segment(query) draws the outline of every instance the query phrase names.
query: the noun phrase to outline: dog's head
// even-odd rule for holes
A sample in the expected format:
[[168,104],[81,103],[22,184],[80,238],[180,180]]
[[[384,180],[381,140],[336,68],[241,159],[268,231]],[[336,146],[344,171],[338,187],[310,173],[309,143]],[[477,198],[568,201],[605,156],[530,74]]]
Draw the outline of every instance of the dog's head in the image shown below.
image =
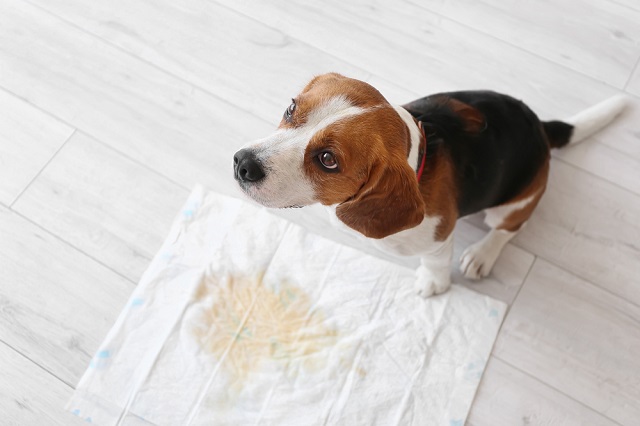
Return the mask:
[[381,238],[418,225],[424,217],[425,208],[418,186],[414,170],[410,167],[407,158],[410,147],[410,130],[397,112],[376,89],[366,83],[333,73],[315,77],[289,105],[276,132],[265,138],[249,144],[234,155],[234,171],[236,180],[247,195],[264,206],[278,208],[299,207],[319,202],[325,205],[336,205],[336,215],[347,225],[368,237]]

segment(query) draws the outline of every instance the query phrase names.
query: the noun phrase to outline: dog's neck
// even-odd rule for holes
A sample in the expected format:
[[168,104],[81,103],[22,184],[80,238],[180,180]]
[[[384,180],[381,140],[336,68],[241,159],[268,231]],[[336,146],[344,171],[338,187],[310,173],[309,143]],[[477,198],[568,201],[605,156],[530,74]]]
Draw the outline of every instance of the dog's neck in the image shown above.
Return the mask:
[[422,132],[413,116],[405,109],[400,106],[393,105],[394,108],[399,115],[406,124],[410,133],[410,145],[408,148],[408,155],[407,160],[412,169],[417,172],[420,167],[422,159],[419,156],[420,145],[422,136]]

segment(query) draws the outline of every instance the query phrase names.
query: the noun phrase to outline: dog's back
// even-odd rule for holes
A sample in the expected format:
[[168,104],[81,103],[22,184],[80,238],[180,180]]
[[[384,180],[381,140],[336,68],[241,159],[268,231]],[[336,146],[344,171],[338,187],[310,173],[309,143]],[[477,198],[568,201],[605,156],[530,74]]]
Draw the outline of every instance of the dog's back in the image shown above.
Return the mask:
[[455,168],[458,181],[456,198],[460,217],[509,202],[515,198],[536,179],[540,171],[549,160],[549,148],[558,148],[577,141],[595,132],[608,123],[625,106],[622,98],[612,98],[564,122],[560,121],[541,122],[535,113],[522,102],[509,96],[490,91],[462,91],[437,94],[422,98],[403,106],[418,120],[422,122],[426,132],[428,141],[427,152],[430,158],[443,154],[449,157]]

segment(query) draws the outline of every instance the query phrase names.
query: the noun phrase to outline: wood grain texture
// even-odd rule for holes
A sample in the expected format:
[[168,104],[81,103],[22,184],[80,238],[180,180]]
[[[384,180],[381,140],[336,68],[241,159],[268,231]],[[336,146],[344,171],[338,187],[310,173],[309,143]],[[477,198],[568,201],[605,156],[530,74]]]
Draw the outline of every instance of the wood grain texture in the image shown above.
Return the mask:
[[617,4],[622,5],[630,9],[632,9],[636,11],[640,11],[640,4],[634,0],[613,0],[611,1]]
[[37,223],[135,282],[136,283],[161,245],[176,213],[188,197],[189,191],[173,183],[81,133],[76,133],[59,153],[57,160],[44,170],[14,206],[15,210],[28,217]]
[[[627,107],[620,117],[613,122],[602,131],[594,135],[590,140],[595,140],[609,147],[619,151],[631,158],[636,160],[640,160],[640,130],[637,123],[640,123],[640,98],[627,94]],[[632,176],[640,176],[636,168],[635,173],[631,173]]]
[[526,101],[536,110],[554,116],[562,116],[578,111],[613,94],[616,90],[592,79],[441,16],[430,12],[411,3],[402,3],[402,8],[391,2],[378,2],[373,8],[368,1],[342,2],[335,0],[314,4],[286,0],[278,0],[268,3],[241,0],[217,0],[223,4],[276,28],[286,28],[291,35],[356,65],[363,67],[420,95],[449,90],[472,89],[490,89],[507,92]]
[[627,85],[627,91],[635,95],[636,96],[640,96],[640,65],[637,64],[633,73],[631,76]]
[[0,342],[0,392],[0,411],[2,415],[2,424],[8,426],[42,425],[40,424],[67,426],[86,425],[85,419],[75,417],[61,408],[72,393],[72,388],[68,386],[2,342]]
[[[579,144],[555,151],[552,155],[556,158],[606,180],[640,196],[640,160],[609,145],[621,140],[614,132],[604,129],[597,138],[592,138]],[[609,144],[603,141],[610,141]]]
[[493,357],[488,364],[467,421],[467,426],[505,426],[524,425],[601,426],[618,424],[558,391],[509,365],[497,358]]
[[615,119],[612,123],[596,134],[581,143],[552,151],[554,157],[604,179],[616,185],[626,189],[636,194],[640,194],[640,132],[637,127],[636,123],[640,122],[640,100],[633,96],[627,96],[627,107],[620,116]]
[[594,0],[579,2],[572,0],[547,0],[532,2],[492,0],[463,0],[446,2],[437,12],[462,24],[510,43],[544,58],[622,89],[629,77],[629,73],[640,56],[640,11],[606,0]]
[[58,121],[24,101],[5,91],[0,90],[0,202],[6,205],[11,205],[42,168],[53,156],[73,132],[72,128]]
[[225,193],[236,191],[231,177],[233,153],[245,142],[274,128],[257,118],[247,125],[247,115],[241,108],[234,106],[121,51],[38,8],[25,3],[3,2],[0,6],[0,62],[4,65],[1,85],[66,122],[189,188],[199,182]]
[[527,224],[514,240],[516,245],[569,271],[577,276],[587,280],[635,304],[640,307],[640,280],[638,275],[640,260],[640,197],[594,176],[558,161],[552,161],[549,183],[541,202]]
[[[566,424],[637,424],[639,380],[637,373],[640,242],[639,164],[640,158],[640,79],[637,19],[640,8],[636,0],[597,0],[526,3],[508,1],[328,0],[322,3],[276,0],[269,2],[191,0],[179,3],[162,0],[87,2],[80,0],[31,0],[0,3],[0,203],[8,207],[35,176],[39,176],[11,208],[0,208],[0,339],[19,352],[0,346],[0,410],[3,424],[73,424],[73,418],[60,409],[104,334],[119,313],[132,285],[153,255],[190,187],[197,181],[224,194],[239,195],[231,175],[231,155],[242,144],[272,131],[288,101],[312,75],[333,70],[371,82],[394,104],[444,90],[488,88],[505,92],[527,101],[543,119],[565,118],[619,91],[626,74],[632,107],[611,126],[578,146],[555,152],[549,191],[524,232],[506,247],[488,280],[467,283],[456,270],[458,253],[482,236],[482,216],[462,219],[456,230],[453,280],[512,304],[505,329],[484,377],[469,425]],[[325,211],[315,208],[278,213],[318,233],[352,246],[358,243],[330,231]],[[43,171],[44,166],[74,128],[78,131]],[[30,143],[8,144],[16,138]],[[548,9],[563,11],[546,16]]]
[[588,283],[545,261],[538,259],[504,323],[494,350],[495,355],[519,369],[557,389],[596,411],[624,425],[635,425],[640,415],[640,359],[637,355],[640,351],[640,309],[625,300]]
[[314,48],[288,35],[286,29],[272,28],[211,1],[199,0],[178,3],[167,0],[141,0],[134,2],[124,0],[90,3],[80,0],[34,0],[33,2],[114,45],[206,90],[256,116],[263,118],[274,125],[278,123],[289,100],[314,75],[332,71],[345,73],[364,80],[372,79],[371,72],[360,69],[327,53]]
[[2,274],[0,289],[0,339],[70,385],[75,385],[133,289],[133,284],[36,226],[8,210],[0,208],[0,233],[2,240],[0,247],[0,270]]

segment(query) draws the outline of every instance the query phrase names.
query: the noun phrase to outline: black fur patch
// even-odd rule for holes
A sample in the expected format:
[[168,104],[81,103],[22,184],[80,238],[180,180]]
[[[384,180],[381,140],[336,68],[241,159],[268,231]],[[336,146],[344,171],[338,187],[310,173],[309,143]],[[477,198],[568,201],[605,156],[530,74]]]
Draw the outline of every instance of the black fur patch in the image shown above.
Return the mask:
[[543,122],[543,127],[548,139],[550,146],[554,148],[560,148],[568,144],[570,140],[573,133],[574,126],[564,122],[558,121],[549,121],[547,122]]
[[[539,118],[524,103],[509,96],[489,91],[464,91],[438,94],[419,99],[404,106],[415,118],[423,122],[429,143],[426,151],[433,156],[435,150],[446,149],[454,164],[459,192],[457,198],[459,217],[474,213],[484,209],[502,204],[518,195],[533,179],[549,156],[549,146]],[[484,119],[484,126],[477,132],[469,131],[465,118],[454,111],[448,98],[464,103],[478,111]]]

